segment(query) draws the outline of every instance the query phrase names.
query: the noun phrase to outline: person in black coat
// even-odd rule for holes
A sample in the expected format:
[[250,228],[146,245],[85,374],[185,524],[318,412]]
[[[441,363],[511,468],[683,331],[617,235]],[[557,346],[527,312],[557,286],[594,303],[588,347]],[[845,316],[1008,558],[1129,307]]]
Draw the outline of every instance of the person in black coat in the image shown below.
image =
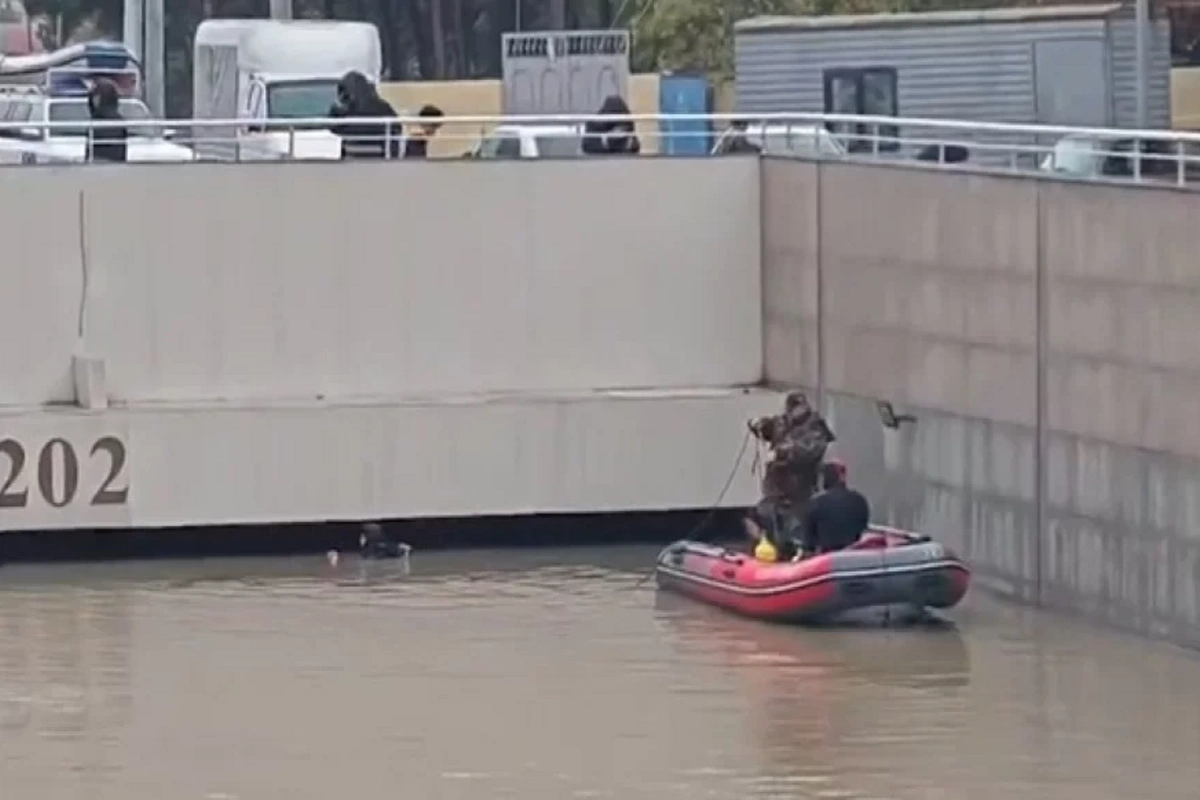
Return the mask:
[[847,486],[845,465],[834,460],[821,466],[821,478],[824,491],[815,497],[810,506],[805,520],[803,550],[808,555],[832,552],[846,548],[857,541],[870,525],[870,508],[865,496]]
[[[637,155],[640,151],[640,143],[635,131],[634,122],[626,120],[596,120],[586,123],[582,146],[584,153],[591,155]],[[603,102],[597,114],[609,116],[628,116],[631,112],[624,100],[619,95],[610,95]]]
[[[389,126],[386,121],[377,122],[351,122],[332,125],[330,131],[342,138],[342,159],[381,159],[388,157],[396,158],[401,154],[402,126],[396,121]],[[396,118],[396,113],[389,103],[379,96],[371,82],[360,72],[350,71],[339,81],[336,101],[327,115],[332,118],[377,118],[384,120]]]
[[[125,126],[105,126],[91,128],[90,147],[90,161],[127,162],[127,130]],[[119,108],[119,96],[116,86],[108,79],[98,79],[89,90],[87,98],[90,117],[93,121],[108,122],[123,120]]]

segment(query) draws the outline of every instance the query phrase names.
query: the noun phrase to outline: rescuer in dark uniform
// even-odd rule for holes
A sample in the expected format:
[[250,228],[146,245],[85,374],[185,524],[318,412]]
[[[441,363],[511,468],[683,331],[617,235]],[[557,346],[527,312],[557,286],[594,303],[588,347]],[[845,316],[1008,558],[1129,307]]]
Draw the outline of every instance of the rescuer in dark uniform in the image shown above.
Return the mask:
[[804,392],[794,391],[786,395],[784,413],[750,420],[749,427],[751,433],[771,449],[764,467],[762,486],[763,498],[744,521],[748,537],[755,542],[765,539],[775,549],[777,560],[790,560],[796,549],[793,540],[800,537],[802,525],[807,516],[811,496],[817,489],[819,467],[828,447],[836,438],[823,417],[812,408]]
[[832,460],[821,467],[821,479],[824,490],[812,500],[805,521],[803,539],[803,548],[805,555],[813,555],[841,550],[855,543],[868,528],[870,521],[870,505],[863,495],[847,486],[847,469],[841,461]]

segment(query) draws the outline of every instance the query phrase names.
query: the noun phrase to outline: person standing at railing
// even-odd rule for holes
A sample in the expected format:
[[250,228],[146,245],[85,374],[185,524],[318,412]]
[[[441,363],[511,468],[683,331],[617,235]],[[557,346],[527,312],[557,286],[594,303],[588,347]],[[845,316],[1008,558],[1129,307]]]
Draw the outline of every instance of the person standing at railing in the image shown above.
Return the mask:
[[443,112],[436,105],[426,104],[418,111],[418,117],[425,121],[413,132],[410,128],[410,133],[405,140],[404,153],[404,158],[426,158],[428,154],[428,143],[437,133],[440,128]]
[[327,115],[332,118],[379,118],[381,122],[351,122],[332,125],[330,131],[342,138],[342,159],[370,159],[399,158],[401,151],[402,127],[397,121],[390,125],[384,120],[395,119],[397,115],[391,105],[381,97],[366,76],[356,71],[350,71],[338,83],[336,101]]
[[[107,126],[101,127],[91,127],[89,141],[91,161],[125,162],[127,158],[127,129],[123,126]],[[91,119],[98,122],[110,122],[122,120],[119,108],[119,94],[116,87],[111,81],[102,78],[95,81],[89,90],[87,99],[89,112]]]
[[[606,121],[594,120],[586,123],[582,145],[583,152],[590,155],[637,155],[640,151],[640,143],[635,131],[634,122],[627,120]],[[610,95],[603,102],[597,114],[608,116],[629,116],[631,112],[625,101],[618,95]]]

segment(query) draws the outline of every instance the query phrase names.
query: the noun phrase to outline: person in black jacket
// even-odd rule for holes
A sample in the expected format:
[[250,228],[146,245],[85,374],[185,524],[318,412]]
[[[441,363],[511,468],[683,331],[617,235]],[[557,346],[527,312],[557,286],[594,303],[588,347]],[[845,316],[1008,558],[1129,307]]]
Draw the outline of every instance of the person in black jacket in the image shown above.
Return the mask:
[[[388,157],[396,158],[401,154],[402,127],[398,122],[390,124],[382,120],[378,123],[368,122],[355,122],[336,124],[330,127],[330,131],[342,138],[342,159],[381,159]],[[339,81],[336,100],[328,115],[332,118],[379,118],[383,120],[396,117],[395,111],[387,101],[380,97],[371,82],[360,72],[350,71]]]
[[[582,145],[583,152],[590,155],[637,155],[640,151],[640,143],[635,131],[634,122],[626,120],[596,120],[586,123]],[[610,95],[603,102],[597,114],[609,116],[628,116],[631,112],[624,100],[619,95]]]
[[[105,126],[91,128],[90,145],[90,161],[127,162],[127,130],[125,126]],[[122,120],[119,108],[119,96],[116,86],[108,79],[99,79],[90,87],[87,98],[89,111],[92,121],[107,122]]]
[[821,466],[821,478],[824,491],[813,499],[809,507],[804,527],[803,551],[807,555],[813,555],[841,550],[855,543],[868,528],[870,521],[870,505],[863,495],[847,486],[845,465],[837,461],[831,461]]
[[410,127],[409,134],[405,141],[404,152],[404,158],[426,158],[428,154],[428,143],[437,133],[441,125],[441,120],[444,115],[440,108],[431,104],[426,104],[418,111],[418,117],[425,121],[415,131]]

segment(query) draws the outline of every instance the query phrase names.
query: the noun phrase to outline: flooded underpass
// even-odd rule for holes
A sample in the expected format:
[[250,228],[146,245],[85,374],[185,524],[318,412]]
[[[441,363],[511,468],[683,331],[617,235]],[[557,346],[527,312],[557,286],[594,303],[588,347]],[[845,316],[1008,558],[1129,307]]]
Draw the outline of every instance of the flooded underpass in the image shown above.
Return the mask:
[[747,621],[656,592],[644,575],[654,549],[632,548],[415,553],[409,575],[398,564],[313,557],[4,567],[0,572],[0,781],[4,798],[70,800],[312,800],[331,798],[857,798],[1009,800],[1014,797],[1192,799],[1200,782],[1200,657],[975,595],[952,614],[956,625],[915,629],[796,630]]

